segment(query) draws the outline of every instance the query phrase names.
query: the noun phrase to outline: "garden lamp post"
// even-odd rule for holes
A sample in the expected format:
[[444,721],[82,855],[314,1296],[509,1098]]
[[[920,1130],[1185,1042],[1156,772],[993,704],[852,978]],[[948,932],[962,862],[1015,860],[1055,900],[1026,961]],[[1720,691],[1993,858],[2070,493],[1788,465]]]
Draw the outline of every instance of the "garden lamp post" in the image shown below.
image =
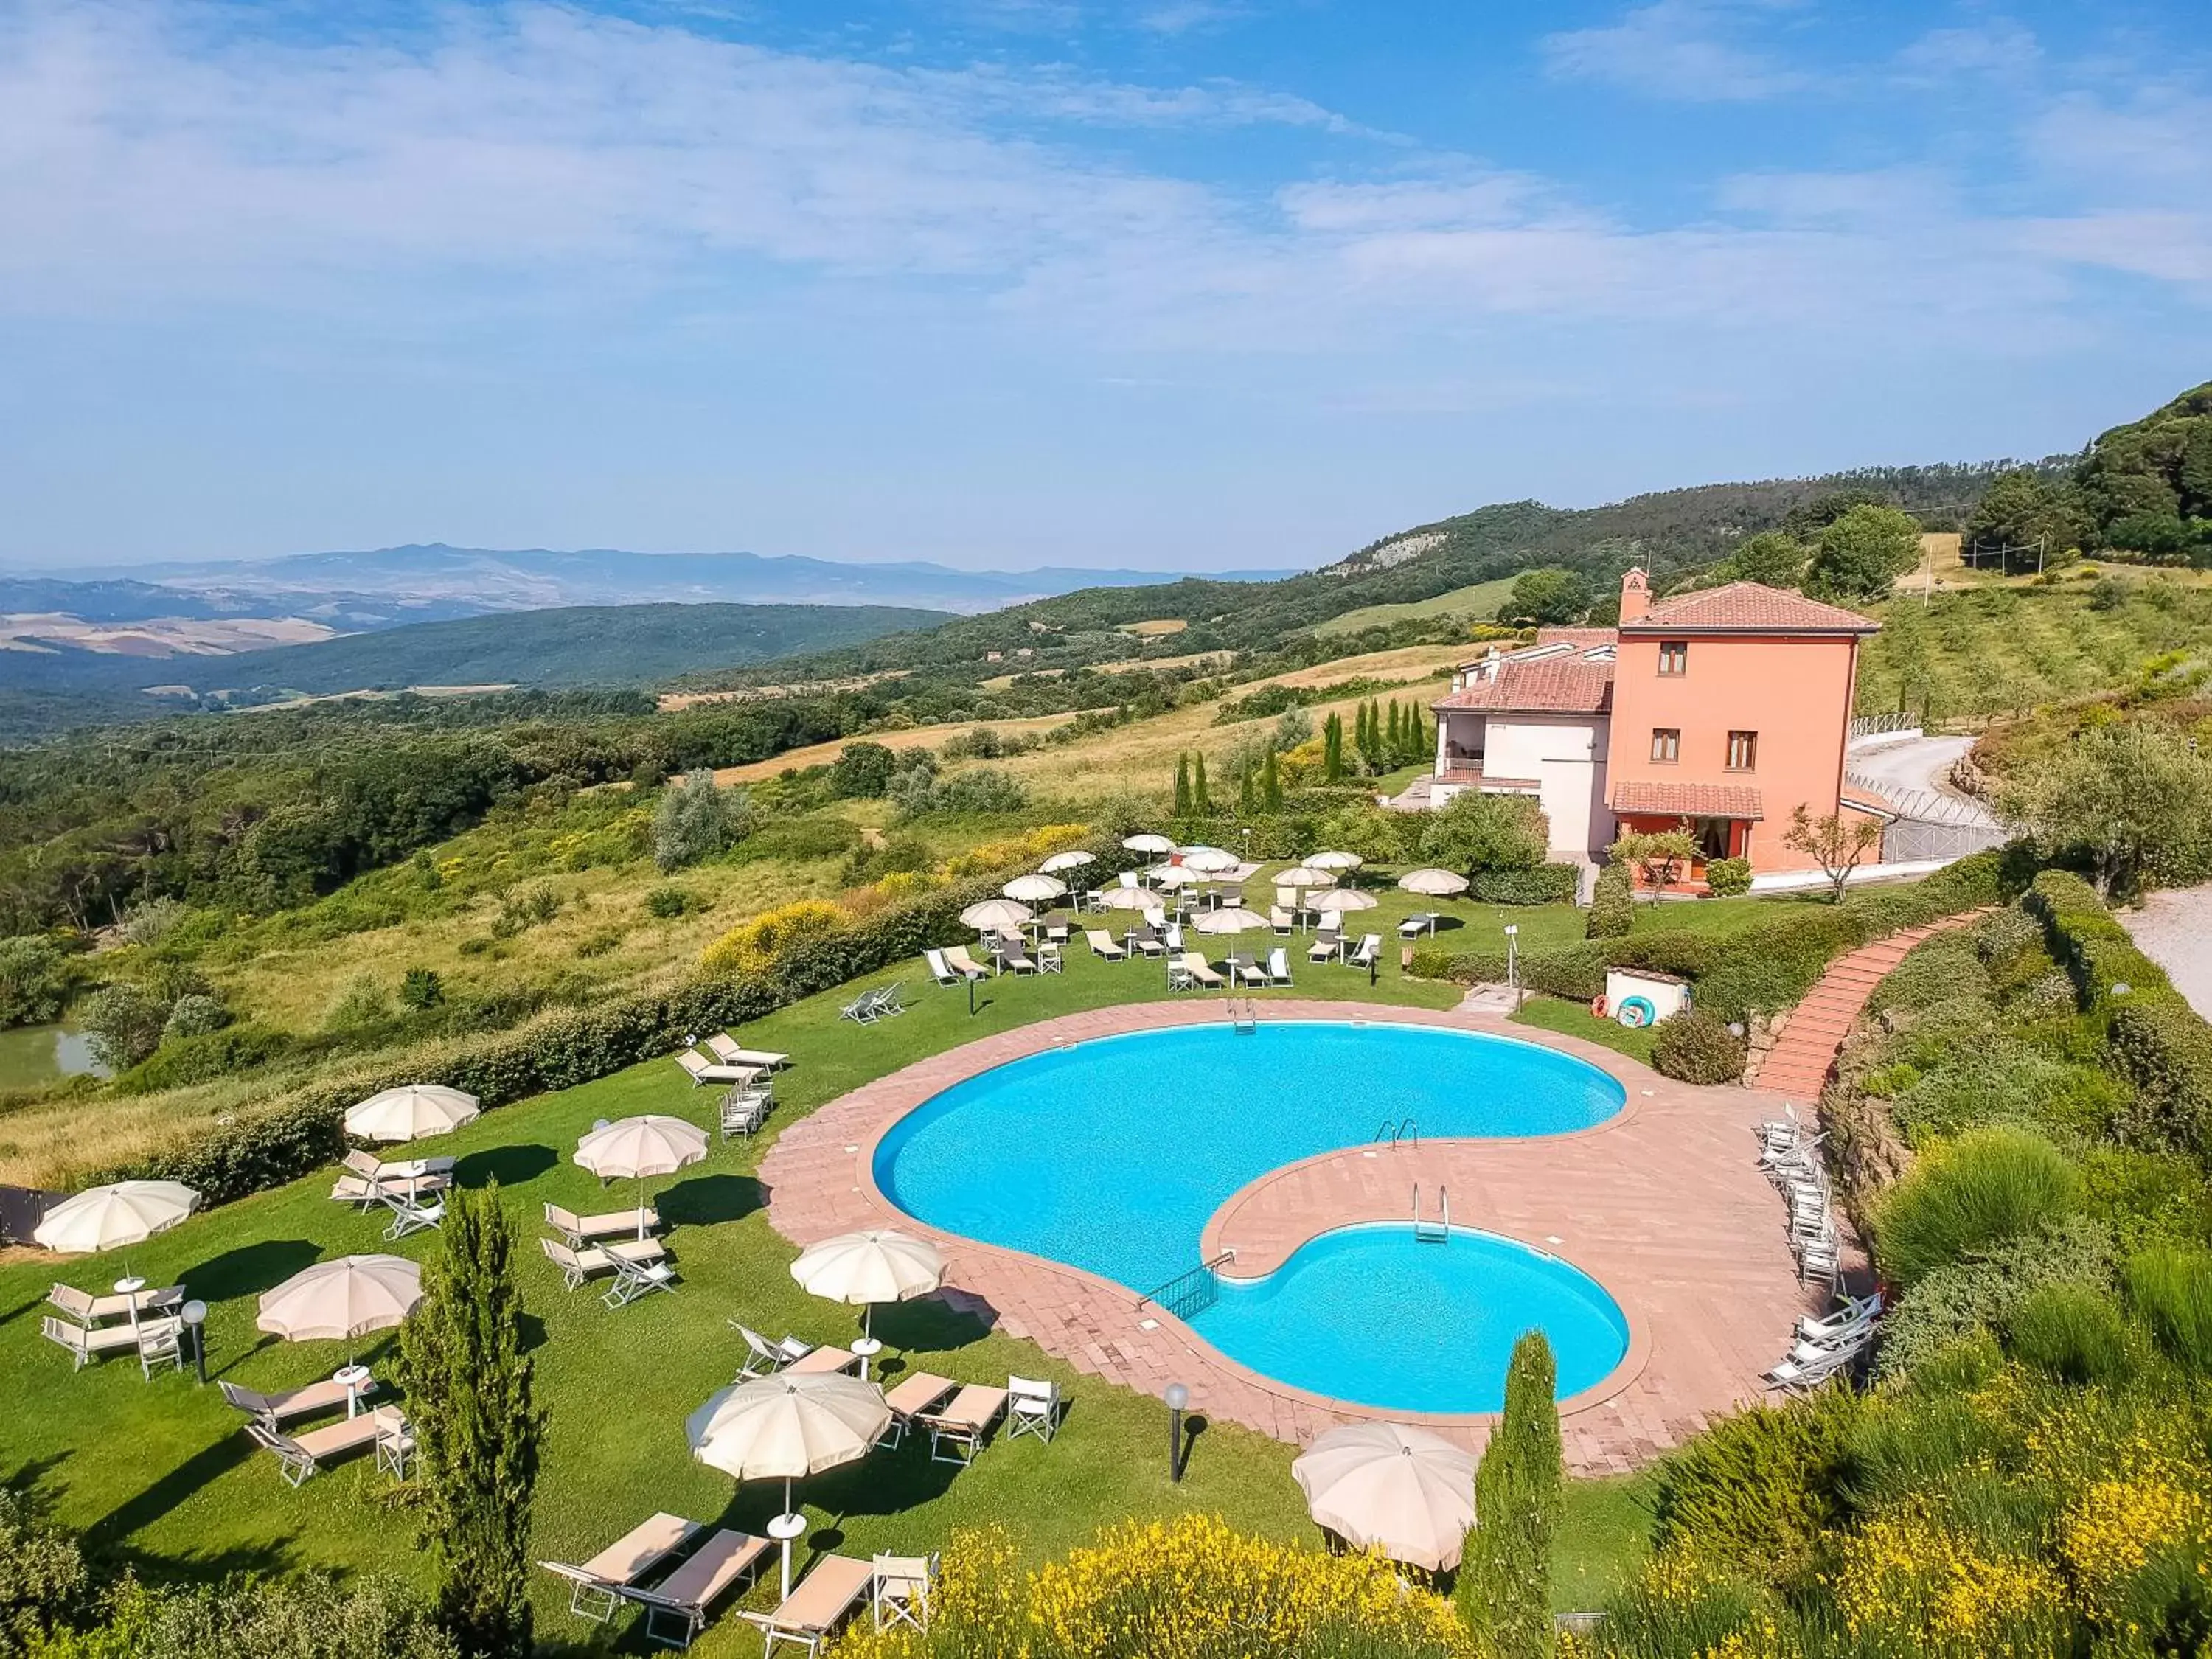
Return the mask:
[[179,1311],[181,1319],[189,1334],[198,1384],[204,1387],[208,1380],[206,1364],[204,1324],[208,1311],[207,1305],[204,1301],[195,1299],[185,1301]]
[[1170,1383],[1164,1392],[1164,1400],[1170,1413],[1170,1468],[1171,1482],[1180,1482],[1183,1471],[1182,1442],[1183,1438],[1183,1415],[1189,1399],[1188,1388],[1181,1382]]
[[1517,978],[1517,924],[1508,924],[1504,928],[1508,951],[1508,986],[1514,994],[1516,1010],[1519,1005],[1519,990]]

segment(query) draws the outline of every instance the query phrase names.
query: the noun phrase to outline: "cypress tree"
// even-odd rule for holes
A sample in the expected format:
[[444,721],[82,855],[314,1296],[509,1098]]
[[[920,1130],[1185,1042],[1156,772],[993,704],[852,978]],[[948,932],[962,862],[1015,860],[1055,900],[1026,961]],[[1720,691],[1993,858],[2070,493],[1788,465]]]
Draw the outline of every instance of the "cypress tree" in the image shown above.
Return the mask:
[[1257,809],[1253,765],[1248,754],[1241,762],[1238,783],[1238,811],[1241,816],[1251,817]]
[[423,1496],[425,1535],[439,1565],[439,1618],[468,1659],[527,1659],[532,1646],[532,1612],[527,1593],[530,1515],[544,1416],[533,1400],[532,1365],[522,1349],[514,1259],[516,1239],[494,1180],[480,1189],[455,1189],[449,1196],[440,1248],[423,1266],[423,1298],[401,1331],[398,1366],[417,1445],[417,1477]]
[[1344,732],[1340,714],[1333,712],[1326,717],[1323,726],[1323,770],[1325,782],[1334,783],[1340,781],[1344,775],[1343,744]]
[[1564,1509],[1562,1447],[1555,1396],[1556,1372],[1553,1352],[1541,1332],[1528,1331],[1516,1343],[1508,1373],[1503,1419],[1488,1443],[1475,1478],[1476,1526],[1468,1535],[1455,1597],[1480,1651],[1500,1659],[1550,1659],[1556,1648],[1550,1603],[1553,1549]]
[[1405,746],[1400,705],[1395,697],[1389,702],[1387,713],[1385,738],[1387,749],[1394,762],[1401,760]]
[[1212,809],[1209,796],[1205,759],[1201,750],[1194,756],[1191,794],[1191,805],[1194,815],[1202,817],[1210,815]]
[[1279,772],[1276,752],[1271,748],[1266,754],[1262,766],[1261,787],[1262,804],[1268,812],[1279,812],[1283,806],[1283,793]]
[[1174,791],[1174,816],[1180,820],[1192,816],[1192,798],[1188,757],[1187,754],[1179,752],[1177,760]]

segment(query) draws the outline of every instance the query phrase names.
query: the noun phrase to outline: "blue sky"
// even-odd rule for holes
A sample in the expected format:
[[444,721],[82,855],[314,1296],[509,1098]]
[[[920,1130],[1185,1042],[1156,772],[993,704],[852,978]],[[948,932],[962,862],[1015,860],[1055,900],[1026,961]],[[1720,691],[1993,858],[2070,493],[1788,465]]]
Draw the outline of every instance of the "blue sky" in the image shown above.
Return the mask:
[[2067,449],[2212,374],[2212,32],[2202,2],[2004,6],[1729,0],[1519,6],[1438,0],[632,1],[590,6],[0,0],[0,560],[47,566],[442,541],[1195,569],[1320,562],[1407,524],[1524,495],[1572,505],[1709,480]]

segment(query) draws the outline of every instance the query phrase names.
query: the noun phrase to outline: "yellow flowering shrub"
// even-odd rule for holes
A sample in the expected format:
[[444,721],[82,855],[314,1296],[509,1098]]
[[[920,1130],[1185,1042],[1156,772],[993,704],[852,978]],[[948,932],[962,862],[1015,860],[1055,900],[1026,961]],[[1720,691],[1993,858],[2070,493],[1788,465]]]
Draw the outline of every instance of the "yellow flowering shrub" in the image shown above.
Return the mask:
[[2059,1522],[2058,1549],[2084,1609],[2094,1619],[2108,1622],[2120,1615],[2126,1586],[2155,1554],[2177,1546],[2201,1550],[2212,1546],[2212,1471],[2201,1461],[2175,1456],[2147,1440],[2138,1440],[2112,1474],[2086,1486]]
[[956,1534],[948,1549],[928,1634],[854,1631],[835,1649],[835,1659],[933,1659],[941,1656],[989,1656],[989,1659],[1274,1659],[1274,1656],[1322,1651],[1333,1633],[1356,1627],[1374,1650],[1403,1653],[1407,1659],[1475,1659],[1472,1645],[1449,1605],[1431,1591],[1406,1587],[1394,1565],[1370,1554],[1336,1555],[1237,1534],[1218,1517],[1188,1516],[1171,1521],[1116,1525],[1102,1532],[1092,1544],[1024,1575],[1018,1570],[1012,1539],[1000,1528]]
[[1087,823],[1054,823],[1039,827],[1017,837],[981,843],[952,857],[943,867],[944,874],[951,878],[982,874],[1014,865],[1031,865],[1054,853],[1075,845],[1089,834]]
[[1980,1540],[1935,1522],[1917,1502],[1869,1522],[1844,1540],[1830,1588],[1853,1636],[1881,1638],[1936,1659],[2024,1659],[2059,1650],[2070,1624],[2063,1582],[2050,1568],[2033,1559],[1989,1551]]
[[704,950],[701,965],[710,972],[761,971],[770,967],[778,956],[798,943],[830,933],[842,925],[846,915],[837,905],[819,900],[800,900],[768,910],[726,932]]

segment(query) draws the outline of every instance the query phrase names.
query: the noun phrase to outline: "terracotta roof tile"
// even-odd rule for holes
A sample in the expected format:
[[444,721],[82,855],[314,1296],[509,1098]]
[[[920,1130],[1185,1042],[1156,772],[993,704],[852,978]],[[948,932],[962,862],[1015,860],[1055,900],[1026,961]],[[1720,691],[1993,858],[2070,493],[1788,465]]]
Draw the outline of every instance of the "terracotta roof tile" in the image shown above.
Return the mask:
[[1609,710],[1614,665],[1571,657],[1503,665],[1493,679],[1474,681],[1431,704],[1434,709],[1486,709],[1505,711],[1596,713]]
[[1759,584],[1741,581],[1681,595],[1656,603],[1642,617],[1623,624],[1623,631],[1636,634],[1712,632],[1874,634],[1881,624],[1856,612]]
[[1607,805],[1619,813],[1718,817],[1755,820],[1764,819],[1760,792],[1750,786],[1666,781],[1621,780],[1612,784]]
[[1560,627],[1539,627],[1535,643],[1540,645],[1564,643],[1583,647],[1607,645],[1617,643],[1618,631],[1614,628]]

